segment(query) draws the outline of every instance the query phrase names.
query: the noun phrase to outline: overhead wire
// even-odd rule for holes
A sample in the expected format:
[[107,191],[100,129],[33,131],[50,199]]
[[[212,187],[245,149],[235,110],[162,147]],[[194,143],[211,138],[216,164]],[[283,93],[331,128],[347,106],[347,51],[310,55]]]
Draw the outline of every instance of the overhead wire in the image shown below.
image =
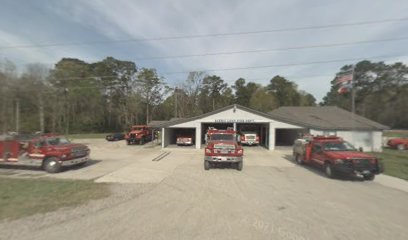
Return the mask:
[[387,23],[395,22],[408,21],[408,17],[404,17],[402,18],[397,18],[377,20],[355,22],[334,24],[318,25],[298,27],[279,28],[275,29],[263,30],[251,31],[229,32],[219,33],[197,34],[186,35],[142,38],[118,39],[108,40],[86,41],[75,42],[65,43],[48,43],[36,44],[18,45],[0,46],[0,50],[5,49],[28,48],[45,48],[52,47],[69,46],[82,45],[105,44],[114,43],[137,42],[143,42],[154,41],[167,40],[190,39],[200,38],[232,36],[243,35],[262,34],[269,33],[288,32],[308,30],[319,29],[337,28],[341,27],[356,26],[369,25]]

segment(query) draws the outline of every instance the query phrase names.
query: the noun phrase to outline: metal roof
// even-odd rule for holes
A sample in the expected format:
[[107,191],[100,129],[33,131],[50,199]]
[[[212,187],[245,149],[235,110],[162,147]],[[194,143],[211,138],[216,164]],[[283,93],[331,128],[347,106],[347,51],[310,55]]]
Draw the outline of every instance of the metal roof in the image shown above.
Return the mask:
[[250,112],[251,113],[258,115],[274,120],[274,118],[269,114],[265,113],[249,108],[236,104],[232,105],[230,105],[204,114],[189,118],[176,119],[174,120],[167,121],[159,125],[156,126],[159,127],[166,127],[175,125],[188,122],[199,119],[207,117],[224,111],[235,108]]
[[267,113],[262,112],[236,104],[234,104],[195,117],[179,119],[173,119],[169,121],[151,121],[155,122],[154,127],[163,128],[200,119],[231,109],[236,108],[273,120],[300,126],[307,128],[311,128],[319,130],[382,130],[389,129],[389,127],[355,114],[354,118],[352,113],[343,109],[334,106],[314,107],[281,107],[271,112]]
[[289,121],[296,124],[296,123],[305,127],[322,130],[382,130],[389,129],[389,127],[376,122],[356,114],[354,115],[350,112],[335,106],[304,107],[286,107],[281,107],[269,113],[272,115]]

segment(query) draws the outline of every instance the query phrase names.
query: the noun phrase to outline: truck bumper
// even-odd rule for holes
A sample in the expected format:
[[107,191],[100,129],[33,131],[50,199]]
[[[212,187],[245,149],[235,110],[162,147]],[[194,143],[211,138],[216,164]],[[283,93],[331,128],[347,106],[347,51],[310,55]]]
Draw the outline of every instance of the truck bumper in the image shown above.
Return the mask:
[[241,144],[244,145],[259,145],[259,142],[257,141],[241,141]]
[[193,145],[193,142],[191,141],[184,141],[186,142],[179,141],[181,142],[176,142],[177,145]]
[[238,157],[232,156],[205,156],[204,159],[205,161],[214,162],[239,162],[243,161],[243,157],[242,156]]
[[140,141],[140,139],[130,138],[132,139],[127,139],[127,142],[134,144],[135,143],[139,143]]
[[71,166],[86,162],[89,160],[89,155],[86,156],[81,158],[78,158],[69,160],[61,161],[61,166]]
[[365,175],[376,174],[383,172],[382,166],[380,165],[374,165],[362,168],[360,167],[352,166],[345,164],[334,164],[333,166],[333,170],[338,173],[343,174]]

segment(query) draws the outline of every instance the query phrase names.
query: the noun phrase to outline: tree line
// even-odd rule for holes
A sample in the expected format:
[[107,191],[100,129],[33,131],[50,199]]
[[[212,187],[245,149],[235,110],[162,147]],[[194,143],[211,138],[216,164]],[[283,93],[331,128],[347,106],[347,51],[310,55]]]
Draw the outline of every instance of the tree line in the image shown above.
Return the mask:
[[[0,90],[1,96],[0,115],[0,131],[4,132],[8,131],[31,132],[35,131],[69,133],[122,131],[135,124],[144,124],[153,120],[168,120],[174,118],[184,118],[194,116],[236,103],[264,112],[268,112],[281,106],[316,106],[316,100],[313,95],[299,89],[295,83],[282,76],[273,76],[266,86],[240,78],[230,86],[219,76],[201,72],[190,72],[184,82],[178,86],[169,86],[154,68],[138,68],[134,62],[108,57],[100,62],[88,63],[79,59],[62,58],[51,70],[40,64],[30,64],[22,71],[18,71],[13,63],[7,60],[0,63]],[[357,113],[394,127],[407,127],[406,110],[402,109],[408,98],[405,76],[406,66],[402,64],[387,65],[383,63],[372,63],[364,61],[357,64],[356,75],[358,80]],[[321,104],[326,105],[336,105],[349,110],[349,96],[345,95],[339,96],[334,85]],[[375,108],[380,100],[384,109]]]
[[[386,125],[392,128],[404,129],[408,129],[408,66],[400,62],[388,64],[381,62],[372,62],[365,60],[355,64],[354,73],[354,81],[355,97],[356,113],[378,122]],[[335,105],[345,109],[351,111],[351,92],[341,95],[337,93],[337,87],[335,84],[335,79],[333,79],[331,89],[323,99],[322,105]],[[346,65],[341,68],[339,72],[350,69],[351,65]]]

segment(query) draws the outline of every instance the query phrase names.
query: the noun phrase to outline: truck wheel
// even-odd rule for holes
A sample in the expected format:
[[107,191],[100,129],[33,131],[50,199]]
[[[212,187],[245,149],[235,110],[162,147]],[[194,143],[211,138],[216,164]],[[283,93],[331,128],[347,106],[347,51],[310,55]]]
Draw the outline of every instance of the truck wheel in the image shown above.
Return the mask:
[[43,167],[46,172],[51,173],[56,173],[60,172],[61,168],[61,164],[58,162],[57,158],[53,157],[51,157],[44,160]]
[[237,163],[237,169],[238,171],[242,171],[243,165],[243,161],[241,161]]
[[127,145],[131,145],[130,141],[127,141]]
[[334,178],[334,174],[333,169],[330,163],[325,163],[324,168],[325,173],[328,178]]
[[210,169],[210,165],[209,161],[204,161],[204,168],[205,170],[209,170]]
[[295,159],[297,164],[298,163],[299,165],[303,165],[304,163],[303,159],[300,154],[296,154]]
[[406,148],[404,144],[399,144],[398,146],[397,144],[397,149],[400,150],[405,150]]
[[371,181],[373,181],[375,179],[375,175],[374,174],[371,174],[367,175],[362,176],[364,177],[364,180]]
[[141,144],[139,145],[143,145],[145,141],[144,137],[142,138],[141,138],[139,143]]

